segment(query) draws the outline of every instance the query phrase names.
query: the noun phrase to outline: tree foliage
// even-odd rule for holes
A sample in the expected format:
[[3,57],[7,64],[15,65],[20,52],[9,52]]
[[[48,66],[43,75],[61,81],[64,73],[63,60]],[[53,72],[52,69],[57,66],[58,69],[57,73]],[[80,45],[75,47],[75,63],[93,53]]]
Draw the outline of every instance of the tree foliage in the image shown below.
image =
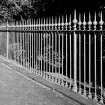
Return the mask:
[[40,13],[46,10],[54,1],[55,0],[0,0],[0,21],[4,21],[8,20],[12,21],[13,20],[18,20],[27,19],[33,17],[34,17]]

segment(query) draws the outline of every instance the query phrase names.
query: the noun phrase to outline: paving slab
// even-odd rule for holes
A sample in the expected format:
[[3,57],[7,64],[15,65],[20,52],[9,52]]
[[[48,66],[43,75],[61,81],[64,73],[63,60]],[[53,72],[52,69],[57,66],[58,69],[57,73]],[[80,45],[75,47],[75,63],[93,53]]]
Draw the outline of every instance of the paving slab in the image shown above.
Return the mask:
[[0,105],[81,105],[77,103],[72,100],[66,100],[65,96],[63,96],[62,94],[56,93],[58,92],[51,90],[53,89],[48,88],[45,86],[41,85],[34,81],[26,77],[21,75],[14,70],[13,70],[4,64],[0,62]]

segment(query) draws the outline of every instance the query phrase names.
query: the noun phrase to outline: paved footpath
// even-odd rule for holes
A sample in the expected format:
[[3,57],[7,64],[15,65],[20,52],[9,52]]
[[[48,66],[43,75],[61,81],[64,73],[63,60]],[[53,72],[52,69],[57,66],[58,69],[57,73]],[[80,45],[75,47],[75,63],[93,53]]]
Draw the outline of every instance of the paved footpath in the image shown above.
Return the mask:
[[12,69],[10,68],[4,64],[2,63],[0,63],[0,105],[80,105],[76,103],[71,100],[72,101],[66,100],[66,99],[63,95],[59,94],[48,88],[47,88],[44,86],[24,76],[14,70],[10,70]]

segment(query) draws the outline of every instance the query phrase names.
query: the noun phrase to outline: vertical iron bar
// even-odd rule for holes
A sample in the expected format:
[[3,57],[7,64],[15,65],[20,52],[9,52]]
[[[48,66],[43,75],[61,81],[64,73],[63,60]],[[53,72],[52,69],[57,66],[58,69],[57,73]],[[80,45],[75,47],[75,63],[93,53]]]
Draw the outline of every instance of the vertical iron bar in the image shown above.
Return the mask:
[[[45,47],[45,34],[47,33],[44,33],[44,37],[43,35],[44,41],[44,52],[43,50],[44,54],[43,52],[44,60],[44,78],[46,78],[46,72],[45,74],[46,64],[45,66],[46,61],[45,50],[46,50]],[[46,21],[44,17],[44,19],[44,31],[45,31],[45,27]]]
[[71,47],[71,33],[70,36],[70,89],[72,85],[72,64],[71,60],[72,62],[72,58],[71,53],[72,55],[71,50],[72,50]]
[[[46,43],[45,47],[46,51],[45,49],[46,55],[46,59],[45,57],[46,61],[46,79],[48,79],[48,62],[49,64],[48,59],[48,52],[49,54],[48,50],[49,52],[48,47],[48,33],[45,34],[45,40],[46,38],[45,45]],[[45,29],[48,30],[48,18],[46,18],[46,20]]]
[[89,98],[91,98],[91,36],[89,32]]
[[[61,59],[60,54],[61,56],[60,51],[61,53],[60,48],[61,50],[60,46],[61,42],[60,43],[60,38],[61,36],[59,32],[58,36],[59,44],[58,50],[59,48],[58,52],[60,52],[58,54],[59,56],[59,60],[58,63],[59,61],[58,66],[59,71],[58,69],[59,76],[60,74],[60,70],[61,66],[60,68],[61,64]],[[59,31],[60,29],[60,15],[59,17],[59,21],[58,26],[59,24]],[[60,76],[58,82],[60,85]]]
[[[51,56],[50,58],[51,54],[51,51],[50,46],[51,48],[50,44],[51,42],[50,38],[51,40],[51,33],[48,33],[48,47],[49,51],[48,58],[49,66],[48,64],[49,77],[49,81],[51,78],[51,71],[50,67],[51,63]],[[51,23],[51,19],[49,17],[48,20],[48,30],[52,30],[50,28]]]
[[[34,44],[34,39],[33,34],[34,36],[33,32],[32,33],[32,73],[34,70],[34,51],[33,47],[34,49],[34,45],[33,42]],[[31,21],[31,28],[32,26],[31,30],[32,32],[33,30],[33,18]]]
[[[94,64],[95,68],[95,79],[94,77],[95,81],[95,94],[94,98],[97,102],[97,73],[96,69],[97,71],[96,65],[97,61],[96,60],[96,33],[94,33],[94,49],[95,53],[94,58],[95,66]],[[96,15],[96,11],[94,17],[94,23],[93,21],[94,27],[95,32],[97,28],[97,22]]]
[[[28,35],[28,66],[30,70],[30,58],[29,60],[30,52],[30,32]],[[27,22],[28,26],[29,24],[29,19]],[[30,30],[30,27],[27,28]]]
[[76,31],[77,22],[76,15],[76,9],[74,12],[74,21],[73,19],[74,27],[74,34],[73,32],[74,36],[73,34],[74,38],[73,40],[74,42],[74,82],[73,91],[76,92],[77,92],[77,35],[75,31]]
[[[17,48],[17,61],[19,65],[19,40],[18,35],[20,32],[19,33],[17,32],[16,36],[17,34],[17,46],[16,44]],[[20,30],[20,26],[19,26],[19,30]],[[18,21],[18,26],[19,24],[19,23]]]
[[[89,33],[89,93],[88,97],[91,98],[92,98],[91,89],[91,36],[90,32]],[[89,31],[91,30],[91,24],[92,26],[90,11],[89,14],[89,19],[88,23],[89,27],[88,25],[89,28]]]
[[[52,58],[51,56],[52,62],[52,71],[54,74],[54,66],[53,68],[54,61],[53,57],[54,53],[54,33],[52,31],[52,52],[51,50],[52,54]],[[52,20],[51,27],[53,31],[54,29],[54,18],[52,16]],[[54,82],[54,78],[52,78],[52,82]]]
[[[86,35],[84,31],[84,96],[86,96]],[[84,14],[84,18],[83,25],[83,29],[86,30],[86,26],[85,13]]]
[[[64,52],[63,53],[64,49],[64,33],[60,34],[62,35],[62,77],[64,74],[64,68],[63,64],[64,64],[63,60]],[[61,25],[62,25],[61,29],[64,30],[64,16],[62,16],[62,21]],[[64,82],[62,78],[62,86],[64,86]]]
[[[22,52],[21,50],[21,56],[23,56],[23,60],[22,60],[24,68],[25,66],[25,53],[24,55],[25,47],[25,41],[24,36],[24,32],[21,31],[23,31],[23,27],[21,27],[20,37],[20,39],[22,35],[23,37],[23,47],[21,47]],[[22,21],[21,24],[22,25],[23,25]],[[20,41],[20,43],[21,43],[21,42]]]
[[[41,42],[41,50],[40,54],[41,64],[41,76],[43,76],[43,58],[42,60],[43,53],[43,49],[42,51],[43,47],[42,45],[44,44],[42,44],[43,40],[42,42],[43,38],[42,37],[43,33],[41,31],[41,40],[40,38]],[[42,24],[43,26],[43,21],[41,17],[41,23],[40,30],[44,29],[41,27],[43,27]]]
[[86,97],[86,43],[85,40],[86,42],[86,37],[84,33],[84,94]]
[[79,92],[81,95],[81,34],[79,32]]
[[[48,64],[49,77],[49,81],[51,78],[51,68],[50,70],[51,61],[50,54],[51,56],[51,51],[50,46],[51,48],[50,43],[51,39],[50,41],[51,35],[51,33],[48,33],[48,47],[49,51],[48,58],[49,66]],[[50,18],[48,18],[48,30],[52,30],[50,28],[51,22]]]
[[[33,33],[34,37],[34,72],[36,75],[36,39],[35,32]],[[36,25],[35,20],[34,18],[34,27],[33,25],[35,31],[36,28]]]
[[[20,43],[20,36],[24,36],[21,34],[21,22],[19,22],[19,34],[18,34],[18,42],[19,42],[19,63],[21,65],[21,54],[22,54],[22,49],[23,49],[23,46],[21,45],[21,43]],[[22,58],[22,61],[23,61],[23,58]],[[22,62],[22,64],[24,63]],[[23,55],[22,56],[23,56]],[[22,66],[23,66],[23,65]]]
[[[56,66],[57,60],[57,53],[58,55],[57,48],[57,39],[58,41],[57,36],[58,33],[56,33],[55,36],[55,60],[54,58],[55,62],[55,73],[57,73],[57,64]],[[57,17],[55,17],[55,28],[57,31]],[[55,82],[57,82],[57,77],[55,77]]]
[[31,67],[32,69],[31,64],[32,63],[31,60],[32,56],[31,55],[31,25],[30,27],[31,23],[31,20],[29,20],[30,24],[29,22],[30,31],[30,35],[29,33],[30,39],[30,51],[29,49],[30,53],[30,58],[29,56],[30,64],[30,70],[31,72]]
[[103,48],[102,43],[102,33],[101,35],[101,40],[100,38],[101,44],[101,52],[100,50],[101,56],[100,54],[101,58],[101,63],[100,61],[101,65],[101,69],[100,67],[101,71],[101,103],[103,103],[103,95],[102,97],[103,93],[103,80],[102,82],[103,78],[102,80],[103,76],[102,77],[103,73],[103,70],[102,72],[103,68],[102,65],[103,67],[102,62],[103,64],[102,59],[102,55],[103,57],[102,52],[102,46]]
[[7,23],[7,30],[6,28],[7,32],[7,59],[9,59],[9,34],[8,29],[9,25],[8,24],[8,20]]
[[[14,57],[15,62],[16,60],[16,56],[15,49],[16,49],[15,46],[16,41],[15,43],[16,39],[16,33],[15,31],[13,37],[14,39],[13,47]],[[15,23],[15,29],[16,31],[16,21]]]
[[[72,49],[71,48],[71,32],[69,33],[70,35],[69,34],[70,40],[70,87],[69,85],[70,89],[72,85],[72,63],[71,65],[72,61],[71,63],[72,59],[71,56],[72,58],[71,53]],[[71,30],[71,13],[69,19],[69,25],[68,23],[69,27],[70,32]]]
[[[102,80],[103,76],[103,64],[102,55],[103,57],[102,53],[103,49],[102,46],[103,48],[102,44],[103,40],[102,39],[103,35],[102,34],[104,33],[101,33],[100,40],[100,49],[101,47],[100,54],[100,58],[101,56],[100,61],[101,59],[100,63],[100,67],[101,71],[100,70],[101,75],[100,73],[101,78],[100,76],[101,82],[101,95],[100,102],[103,103],[103,78]],[[102,32],[103,28],[103,24],[104,24],[102,17],[103,19],[102,15],[102,11],[101,10],[100,17],[100,23],[99,21],[100,25],[100,29]]]
[[[40,71],[41,65],[39,58],[38,60],[38,67],[39,75],[41,75],[41,69]],[[39,35],[39,41],[38,39],[39,43],[39,49],[38,47],[39,51],[38,57],[42,55],[41,54],[40,49],[41,51],[40,46],[40,42],[41,44],[40,37],[40,32]],[[39,32],[40,30],[40,26],[41,22],[40,21],[40,17],[39,20]]]
[[[68,40],[67,39],[68,37],[67,32],[66,33],[66,78],[68,78],[67,74],[68,70],[68,49],[67,51],[68,48],[68,44],[67,46]],[[65,25],[66,27],[66,31],[67,31],[67,14],[66,17],[66,21]],[[67,79],[66,82],[65,86],[67,87],[68,86]]]
[[96,33],[94,37],[95,37],[95,99],[97,102],[97,74],[96,61]]
[[[81,94],[81,33],[79,31],[79,94]],[[79,20],[78,24],[79,26],[79,30],[81,30],[81,24],[82,26],[81,18],[81,14],[79,14]]]
[[[26,47],[27,42],[26,39],[26,35],[24,31],[24,35],[25,39],[24,38],[25,43],[24,41],[25,45],[23,46],[25,46],[24,51],[24,58],[25,68],[26,66],[26,58],[27,54],[26,56],[26,51],[27,47],[26,49],[27,45]],[[26,27],[23,27],[23,31],[25,28]],[[23,20],[23,24],[24,26],[24,22]]]
[[[22,53],[23,46],[22,45],[22,41],[24,40],[21,39],[23,35],[23,33],[21,34],[19,34],[19,39],[21,51]],[[21,52],[20,61],[20,65],[22,65],[22,60],[24,59],[22,54]],[[22,24],[21,23],[21,25],[22,25]]]

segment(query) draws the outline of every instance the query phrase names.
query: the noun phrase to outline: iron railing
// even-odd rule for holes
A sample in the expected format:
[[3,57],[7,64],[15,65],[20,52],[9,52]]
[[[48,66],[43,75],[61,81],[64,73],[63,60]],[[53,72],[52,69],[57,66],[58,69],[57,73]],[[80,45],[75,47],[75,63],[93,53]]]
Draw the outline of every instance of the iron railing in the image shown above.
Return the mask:
[[69,88],[73,91],[79,94],[89,98],[94,99],[98,102],[103,103],[105,103],[105,91],[104,62],[105,64],[104,57],[104,23],[102,13],[103,12],[100,12],[100,16],[99,18],[95,11],[94,15],[90,13],[88,15],[82,14],[80,14],[76,15],[76,10],[74,13],[73,19],[71,15],[59,16],[43,18],[33,19],[25,21],[12,23],[10,26],[7,21],[7,26],[0,26],[0,55],[4,56],[22,66],[27,68],[36,75],[39,75],[45,79],[51,82],[56,83],[65,87]]

